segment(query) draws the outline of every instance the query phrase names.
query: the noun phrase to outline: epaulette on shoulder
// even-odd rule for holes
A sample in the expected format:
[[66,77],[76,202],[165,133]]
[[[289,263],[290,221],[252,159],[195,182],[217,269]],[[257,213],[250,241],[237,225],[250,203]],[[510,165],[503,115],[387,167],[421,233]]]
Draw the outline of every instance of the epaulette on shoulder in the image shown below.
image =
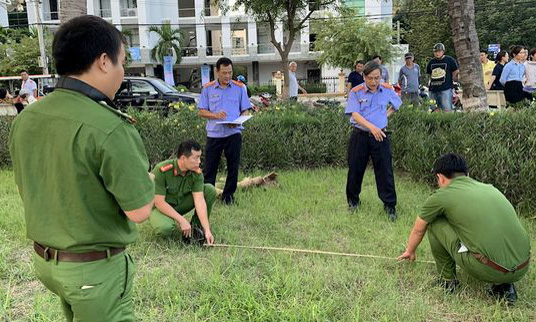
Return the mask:
[[381,83],[380,86],[381,86],[388,89],[394,90],[394,88],[391,84],[387,83]]
[[214,81],[212,81],[207,83],[202,87],[206,88],[212,86],[217,82]]
[[112,112],[121,118],[125,120],[129,123],[131,124],[135,124],[136,123],[136,119],[133,117],[121,111],[110,106],[104,101],[100,101],[99,103],[110,111]]
[[362,84],[358,85],[352,88],[351,90],[352,92],[356,92],[363,89],[365,87],[363,86],[365,85]]
[[164,165],[159,168],[160,170],[160,172],[165,172],[170,170],[173,169],[173,164],[171,163]]
[[232,82],[240,87],[245,87],[245,85],[241,82],[234,80],[232,80]]

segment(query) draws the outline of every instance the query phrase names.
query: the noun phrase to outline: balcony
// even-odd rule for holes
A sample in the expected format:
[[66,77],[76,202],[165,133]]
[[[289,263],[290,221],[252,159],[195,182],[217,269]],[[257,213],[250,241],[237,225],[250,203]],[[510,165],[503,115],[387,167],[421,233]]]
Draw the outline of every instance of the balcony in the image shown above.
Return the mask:
[[107,8],[108,9],[99,9],[98,12],[98,16],[100,16],[102,18],[110,18],[112,17],[112,13],[111,9]]
[[196,57],[198,56],[198,52],[197,47],[183,47],[181,50],[182,57]]
[[275,47],[270,43],[261,43],[263,44],[258,44],[258,54],[274,54],[275,52]]
[[221,47],[207,46],[206,51],[206,55],[209,56],[222,56],[223,54],[223,50]]
[[248,53],[247,48],[245,47],[232,47],[231,52],[231,53],[233,56],[238,55],[247,55]]
[[121,8],[120,11],[120,16],[123,17],[137,17],[137,8]]
[[59,20],[59,13],[58,11],[54,11],[50,12],[50,11],[48,12],[43,12],[43,21],[48,21]]

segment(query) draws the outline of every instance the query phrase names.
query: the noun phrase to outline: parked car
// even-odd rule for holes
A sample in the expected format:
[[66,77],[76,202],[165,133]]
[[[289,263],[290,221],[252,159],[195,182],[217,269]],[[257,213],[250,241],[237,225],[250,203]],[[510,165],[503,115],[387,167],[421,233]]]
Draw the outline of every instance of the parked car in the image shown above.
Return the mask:
[[120,108],[125,108],[129,106],[137,107],[141,107],[145,106],[151,109],[158,109],[163,108],[167,109],[170,103],[181,102],[197,105],[199,98],[199,94],[188,92],[181,92],[176,89],[162,80],[157,78],[149,77],[138,77],[126,76],[114,99],[114,103]]

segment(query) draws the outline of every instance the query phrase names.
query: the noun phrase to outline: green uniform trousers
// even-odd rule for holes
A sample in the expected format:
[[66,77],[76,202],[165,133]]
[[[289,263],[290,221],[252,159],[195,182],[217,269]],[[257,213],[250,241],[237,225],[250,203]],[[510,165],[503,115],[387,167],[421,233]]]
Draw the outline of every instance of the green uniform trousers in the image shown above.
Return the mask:
[[[157,235],[163,237],[168,237],[174,233],[180,233],[175,220],[165,215],[156,208],[154,208],[150,216],[150,222]],[[214,186],[210,184],[204,184],[204,189],[203,193],[207,208],[207,215],[210,216],[216,197],[216,190]],[[188,194],[184,199],[180,200],[178,205],[172,205],[177,212],[183,216],[195,208],[195,206],[192,194]],[[194,212],[191,221],[191,225],[197,225],[200,229],[202,227],[196,212]]]
[[428,225],[428,237],[432,252],[435,259],[437,270],[443,279],[448,280],[456,279],[456,264],[464,271],[478,280],[495,284],[510,283],[518,281],[525,275],[528,270],[529,265],[520,270],[514,272],[504,273],[496,270],[478,261],[471,252],[458,253],[460,246],[460,241],[455,231],[448,221],[444,218],[440,218]]
[[62,308],[67,321],[82,322],[95,322],[99,321],[114,322],[126,322],[135,321],[132,297],[133,280],[135,272],[135,266],[129,254],[122,252],[109,258],[96,261],[79,263],[75,262],[57,262],[53,259],[46,261],[34,252],[33,257],[33,262],[37,277],[47,288],[60,297]]

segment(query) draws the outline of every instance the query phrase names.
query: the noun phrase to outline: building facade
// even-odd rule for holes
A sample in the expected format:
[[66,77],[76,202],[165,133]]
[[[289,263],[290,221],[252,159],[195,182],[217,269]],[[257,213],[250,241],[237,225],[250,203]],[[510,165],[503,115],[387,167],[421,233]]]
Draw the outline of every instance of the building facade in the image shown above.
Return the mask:
[[[179,28],[185,37],[182,46],[182,61],[174,66],[175,80],[179,83],[198,82],[200,66],[204,64],[214,65],[218,58],[225,56],[233,60],[237,73],[245,74],[250,82],[259,83],[268,83],[277,71],[282,70],[279,54],[272,44],[268,23],[256,21],[242,10],[232,10],[223,14],[215,0],[87,0],[87,14],[97,15],[109,21],[125,32],[131,49],[132,62],[129,67],[128,73],[147,75],[160,74],[162,68],[151,57],[150,52],[158,40],[158,35],[147,31],[151,25],[161,25],[166,22],[170,22],[173,28]],[[322,22],[318,19],[326,16],[330,8],[319,8],[313,14],[310,21],[295,38],[289,56],[289,61],[296,61],[298,65],[298,78],[311,81],[321,78],[336,77],[340,70],[317,65],[315,58],[317,54],[314,50],[315,25]],[[391,21],[392,7],[392,0],[345,0],[345,5],[356,8],[360,14],[364,14],[375,20]],[[52,29],[59,24],[59,0],[41,0],[41,20]],[[278,23],[275,35],[277,41],[286,41],[288,33],[284,29],[282,23]],[[30,25],[36,21],[33,10],[28,10],[27,18]],[[3,25],[8,19],[5,11],[0,7],[0,21]]]

